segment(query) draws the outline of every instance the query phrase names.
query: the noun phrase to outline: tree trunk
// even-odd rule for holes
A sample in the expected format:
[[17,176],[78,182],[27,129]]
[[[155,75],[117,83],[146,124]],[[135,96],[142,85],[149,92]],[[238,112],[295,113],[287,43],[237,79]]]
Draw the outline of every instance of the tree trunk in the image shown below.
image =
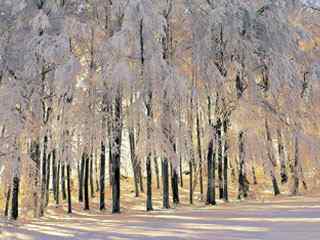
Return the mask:
[[12,194],[11,213],[11,218],[16,221],[19,215],[19,199],[20,181],[20,161],[20,157],[18,157],[17,164],[17,166],[15,166],[13,179],[12,188]]
[[247,197],[248,195],[249,186],[246,175],[245,158],[244,139],[244,132],[242,131],[240,131],[239,136],[239,173],[238,184],[239,182],[238,198],[239,200]]
[[223,196],[224,201],[227,202],[228,200],[228,151],[227,134],[227,130],[228,124],[227,120],[224,120],[222,126],[223,135],[222,136],[223,157]]
[[122,105],[120,89],[119,90],[118,95],[115,100],[115,126],[113,130],[114,132],[113,136],[114,138],[114,151],[112,151],[112,213],[120,213],[120,168],[121,146],[122,124],[122,116],[121,118],[122,110]]
[[55,200],[56,198],[56,203],[57,207],[59,205],[60,195],[60,172],[61,164],[61,160],[58,160],[57,172],[56,181],[56,188],[55,186],[56,191],[56,195]]
[[151,211],[153,210],[152,201],[152,177],[151,160],[151,153],[149,153],[147,157],[146,164],[147,182],[147,194],[146,209],[147,211]]
[[280,163],[280,171],[281,183],[283,184],[287,183],[288,179],[286,167],[285,157],[284,150],[284,146],[283,144],[281,130],[279,129],[277,129],[278,145],[278,151]]
[[91,150],[90,158],[89,162],[90,160],[90,170],[89,174],[90,184],[90,188],[91,198],[94,198],[95,196],[94,184],[93,173],[93,150]]
[[268,159],[270,163],[271,167],[270,174],[272,182],[274,193],[275,197],[276,196],[280,194],[280,191],[275,174],[275,170],[276,164],[274,155],[273,150],[272,140],[270,131],[267,118],[266,117],[265,122],[266,135],[267,145],[267,151]]
[[192,204],[193,204],[193,165],[191,160],[189,160],[189,203]]
[[65,182],[65,164],[63,161],[61,168],[61,183],[62,199],[65,200],[66,200],[67,196]]
[[196,123],[197,127],[197,143],[198,149],[199,167],[199,176],[200,190],[201,200],[203,200],[203,177],[202,160],[202,152],[201,141],[200,124],[199,112],[197,111]]
[[170,208],[169,203],[169,170],[168,161],[165,157],[162,161],[162,174],[163,196],[163,208],[167,208],[166,209]]
[[71,198],[72,200],[71,189],[71,168],[69,162],[67,165],[67,191],[68,195],[67,193],[68,203],[68,213],[71,214],[72,212],[72,202]]
[[50,172],[51,168],[50,170],[51,164],[51,157],[52,153],[50,153],[47,160],[47,169],[46,184],[46,194],[45,201],[46,199],[45,206],[46,207],[47,207],[49,203],[49,199],[50,183],[50,178],[51,170]]
[[160,179],[159,168],[158,161],[156,155],[157,154],[154,154],[154,158],[152,159],[154,159],[155,171],[156,175],[156,179],[157,189],[160,189]]
[[85,169],[84,172],[84,210],[88,210],[90,209],[89,202],[89,160],[90,162],[89,157],[87,153],[83,153],[82,157],[85,164],[84,169]]
[[207,161],[207,168],[208,174],[207,172],[208,177],[207,192],[207,199],[206,203],[209,205],[215,205],[216,203],[214,197],[215,189],[213,176],[215,168],[214,170],[213,165],[213,159],[214,155],[213,150],[213,140],[211,139],[208,146]]
[[129,130],[129,136],[131,161],[133,172],[134,181],[135,193],[135,197],[139,197],[139,180],[138,165],[136,157],[135,148],[135,140],[134,131],[131,127]]
[[44,137],[43,145],[42,162],[41,182],[41,192],[40,211],[40,217],[44,215],[45,202],[46,192],[47,186],[46,188],[47,182],[46,183],[47,175],[46,173],[47,169],[47,150],[48,138],[46,134]]
[[99,186],[100,192],[100,197],[99,208],[100,210],[104,210],[105,208],[105,171],[106,159],[105,157],[106,155],[104,139],[102,139],[101,144],[100,164],[100,188]]
[[55,153],[55,149],[54,148],[51,154],[52,154],[52,179],[53,195],[55,202],[56,200],[56,189],[57,173],[57,166]]
[[222,138],[222,124],[220,119],[218,119],[217,126],[218,136],[217,140],[218,146],[218,179],[219,195],[219,199],[223,199],[223,158],[222,153],[223,155]]
[[256,167],[252,166],[252,171],[253,179],[253,183],[254,185],[258,184],[257,181],[255,168]]
[[172,184],[172,193],[173,201],[174,205],[180,204],[178,203],[180,202],[179,195],[179,183],[178,185],[179,180],[177,170],[176,168],[172,167],[172,163],[171,165],[172,173],[171,186]]
[[33,195],[34,213],[34,217],[40,217],[39,214],[40,207],[39,202],[39,182],[41,163],[41,159],[40,161],[41,156],[40,149],[39,140],[34,140],[36,141],[32,141],[30,149],[30,157],[33,161],[35,163],[34,182],[34,188]]
[[80,168],[79,186],[79,202],[83,202],[83,189],[84,179],[85,163],[85,159],[82,153]]
[[179,163],[180,167],[179,165],[180,175],[180,185],[182,189],[183,187],[183,173],[182,160],[182,156],[180,155],[182,155],[180,151],[179,156],[180,156],[179,159]]
[[293,182],[292,189],[291,191],[292,195],[297,195],[299,192],[299,173],[298,169],[299,161],[299,147],[298,138],[299,137],[295,136],[294,141],[294,146],[295,150],[294,151],[293,174]]
[[6,217],[8,217],[9,209],[11,194],[11,185],[10,183],[7,190],[6,201],[4,215]]

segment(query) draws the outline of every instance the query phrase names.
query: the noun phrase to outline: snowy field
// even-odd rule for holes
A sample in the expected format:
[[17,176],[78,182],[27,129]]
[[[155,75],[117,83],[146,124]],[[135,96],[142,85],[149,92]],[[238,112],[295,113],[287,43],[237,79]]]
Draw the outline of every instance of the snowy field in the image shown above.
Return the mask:
[[285,240],[320,240],[320,196],[307,197],[306,196],[290,197],[282,197],[271,201],[257,202],[252,201],[246,202],[234,202],[213,207],[198,207],[192,208],[183,206],[169,211],[157,210],[151,213],[146,213],[140,210],[130,211],[124,209],[124,213],[117,215],[112,215],[108,212],[102,214],[94,211],[87,212],[77,211],[70,216],[57,213],[57,211],[51,210],[50,217],[46,217],[39,220],[30,221],[22,220],[15,224],[1,220],[0,240],[32,240],[84,239],[91,240],[115,239],[119,240],[136,239],[202,239],[225,240],[256,240],[269,239],[274,240],[278,239]]

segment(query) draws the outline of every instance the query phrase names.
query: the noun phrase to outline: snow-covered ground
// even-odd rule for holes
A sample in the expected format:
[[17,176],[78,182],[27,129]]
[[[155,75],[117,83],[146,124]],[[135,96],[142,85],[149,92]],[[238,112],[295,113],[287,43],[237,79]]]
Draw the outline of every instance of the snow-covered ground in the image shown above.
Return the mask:
[[11,240],[32,240],[84,239],[91,240],[114,239],[122,240],[133,239],[190,239],[223,240],[260,240],[264,239],[277,240],[320,240],[320,196],[299,197],[281,197],[270,201],[260,202],[251,201],[247,202],[234,202],[213,207],[181,207],[167,211],[161,210],[148,213],[138,210],[126,211],[119,215],[111,215],[108,211],[102,214],[96,211],[85,212],[77,211],[70,216],[59,213],[52,208],[44,219],[15,223],[15,224],[2,221],[0,225],[0,239]]

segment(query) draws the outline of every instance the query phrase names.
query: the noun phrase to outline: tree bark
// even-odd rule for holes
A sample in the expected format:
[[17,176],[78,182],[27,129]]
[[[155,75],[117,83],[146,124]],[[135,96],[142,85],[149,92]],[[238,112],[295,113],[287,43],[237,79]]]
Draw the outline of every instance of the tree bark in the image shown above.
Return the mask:
[[146,209],[147,211],[151,211],[153,210],[152,201],[152,177],[151,160],[151,153],[149,153],[147,157],[146,163],[147,181],[147,194]]
[[67,193],[68,203],[68,213],[71,214],[72,212],[72,203],[71,186],[71,168],[69,162],[67,165],[67,191],[68,195]]
[[121,146],[122,124],[122,116],[121,118],[122,110],[122,102],[120,88],[118,93],[118,95],[115,100],[115,126],[113,130],[114,132],[113,136],[114,138],[114,151],[112,151],[112,204],[112,213],[120,213],[120,166]]
[[61,166],[61,183],[62,199],[65,200],[66,200],[67,196],[65,182],[65,163],[63,162]]
[[169,203],[169,170],[168,161],[165,157],[162,161],[162,174],[163,196],[163,208],[167,208],[166,209],[170,208]]
[[240,131],[239,136],[239,172],[238,185],[239,183],[238,198],[239,200],[247,197],[248,196],[249,186],[246,175],[245,157],[244,140],[244,132],[242,131]]
[[131,161],[133,171],[134,183],[135,193],[135,197],[139,197],[139,180],[138,165],[136,157],[135,148],[135,142],[134,129],[130,128],[129,131],[129,136]]
[[46,173],[47,169],[47,150],[48,138],[46,134],[44,137],[43,144],[42,163],[41,182],[41,192],[40,209],[40,213],[39,211],[40,217],[44,215],[44,209],[46,204],[45,202],[46,192],[47,186],[46,188],[47,182],[46,183],[47,175]]
[[196,123],[197,127],[197,145],[198,149],[199,167],[199,174],[200,192],[201,198],[203,201],[203,174],[202,157],[202,152],[201,141],[200,124],[199,112],[197,111]]
[[84,166],[84,185],[83,183],[84,191],[84,210],[88,210],[90,209],[89,202],[89,160],[90,162],[88,154],[85,151],[82,156],[85,165]]
[[16,221],[19,215],[19,199],[20,181],[20,157],[18,157],[17,164],[17,166],[15,166],[13,179],[12,188],[12,194],[11,213],[11,218]]
[[153,158],[154,160],[155,171],[156,175],[156,179],[157,189],[160,189],[160,179],[159,168],[158,161],[155,153]]
[[226,203],[228,200],[228,151],[227,132],[228,124],[227,120],[224,120],[222,126],[223,135],[222,137],[223,157],[223,198]]
[[10,183],[7,190],[6,201],[4,215],[6,217],[8,217],[9,209],[10,202],[11,196],[11,185]]
[[283,144],[281,130],[279,129],[277,129],[278,145],[278,151],[280,163],[280,171],[281,183],[284,184],[288,182],[288,178],[287,174],[285,158],[284,150],[284,146]]
[[207,192],[207,199],[206,203],[209,205],[214,205],[216,204],[214,196],[215,194],[215,189],[213,175],[215,170],[213,167],[213,159],[214,155],[213,148],[213,140],[211,139],[208,146],[207,161],[207,168],[208,174],[207,172],[208,177]]
[[105,208],[105,175],[106,157],[106,152],[104,139],[102,139],[101,142],[101,146],[100,163],[100,180],[99,185],[100,183],[99,191],[100,189],[99,209],[101,210],[104,210]]

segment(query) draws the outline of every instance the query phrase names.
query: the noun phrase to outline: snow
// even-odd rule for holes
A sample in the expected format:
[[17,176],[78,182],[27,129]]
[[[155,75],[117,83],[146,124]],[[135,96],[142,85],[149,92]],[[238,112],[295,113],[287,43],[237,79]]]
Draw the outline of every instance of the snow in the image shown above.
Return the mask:
[[88,239],[92,240],[115,239],[199,239],[230,240],[252,239],[259,240],[268,239],[313,240],[320,239],[320,196],[299,196],[297,197],[281,197],[274,200],[261,202],[254,201],[234,202],[213,207],[191,207],[181,206],[176,209],[166,210],[157,210],[151,213],[138,210],[131,210],[118,215],[112,215],[108,212],[102,213],[92,211],[88,212],[78,211],[71,215],[61,215],[54,209],[44,219],[31,221],[14,223],[0,222],[0,240],[31,240]]

